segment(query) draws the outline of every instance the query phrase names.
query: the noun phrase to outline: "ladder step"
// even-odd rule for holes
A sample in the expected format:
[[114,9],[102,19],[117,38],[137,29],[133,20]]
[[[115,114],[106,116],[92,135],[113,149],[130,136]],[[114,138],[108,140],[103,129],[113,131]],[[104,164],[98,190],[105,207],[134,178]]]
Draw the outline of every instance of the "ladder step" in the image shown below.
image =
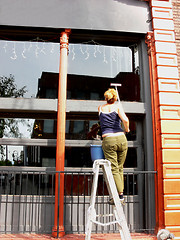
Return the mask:
[[91,221],[94,223],[105,227],[106,226],[117,224],[119,224],[119,222],[118,221],[114,221],[106,223],[102,223],[94,220]]

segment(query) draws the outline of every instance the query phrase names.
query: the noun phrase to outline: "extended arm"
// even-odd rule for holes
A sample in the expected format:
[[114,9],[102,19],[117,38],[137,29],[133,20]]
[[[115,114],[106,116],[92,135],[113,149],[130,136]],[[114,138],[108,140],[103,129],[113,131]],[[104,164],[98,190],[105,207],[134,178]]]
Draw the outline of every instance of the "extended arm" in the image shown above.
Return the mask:
[[130,132],[129,125],[129,120],[124,111],[121,103],[118,103],[118,114],[122,121],[124,125],[125,129],[126,132]]

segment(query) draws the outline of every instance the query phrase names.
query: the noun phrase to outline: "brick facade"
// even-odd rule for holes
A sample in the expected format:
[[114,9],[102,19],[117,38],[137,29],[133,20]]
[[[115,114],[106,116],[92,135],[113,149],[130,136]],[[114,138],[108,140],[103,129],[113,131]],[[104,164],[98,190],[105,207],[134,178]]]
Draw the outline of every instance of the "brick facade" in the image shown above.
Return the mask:
[[174,23],[175,33],[176,44],[177,52],[178,59],[178,63],[179,77],[180,75],[180,0],[172,0],[172,4],[173,16]]
[[149,1],[152,15],[152,32],[148,33],[146,41],[148,48],[149,59],[152,107],[153,133],[154,150],[155,170],[157,171],[156,186],[156,224],[157,229],[165,228],[174,234],[176,238],[180,239],[180,208],[179,204],[180,198],[180,115],[179,117],[180,107],[179,80],[180,64],[180,33],[179,24],[180,0],[153,0]]

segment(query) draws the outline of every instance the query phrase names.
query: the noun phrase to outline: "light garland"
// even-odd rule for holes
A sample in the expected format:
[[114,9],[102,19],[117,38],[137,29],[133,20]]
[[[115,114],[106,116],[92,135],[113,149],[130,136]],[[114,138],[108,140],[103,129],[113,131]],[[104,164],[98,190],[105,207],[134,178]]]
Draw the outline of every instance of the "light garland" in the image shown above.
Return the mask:
[[13,56],[11,56],[12,61],[13,60],[16,60],[17,58],[15,46],[15,44],[14,42],[13,50],[12,54],[13,52]]
[[96,44],[94,47],[94,54],[93,54],[96,59],[97,48]]
[[80,44],[80,50],[83,55],[84,55],[85,52],[84,52],[82,48],[82,44]]
[[52,42],[52,47],[50,51],[53,55],[54,52],[54,44]]
[[[101,54],[103,54],[103,63],[108,64],[106,50],[106,46],[101,45],[96,43],[93,40],[94,45],[94,49],[93,54],[94,58],[96,58],[98,53]],[[79,49],[82,54],[83,56],[84,54],[84,60],[88,60],[90,56],[89,47],[89,42],[84,43],[80,44]],[[70,44],[69,49],[69,55],[73,56],[71,58],[73,62],[75,59],[76,54],[75,51],[75,44]],[[112,51],[111,57],[114,62],[118,62],[117,61],[118,54],[117,51],[114,47],[110,47],[112,48],[111,52]],[[100,47],[103,48],[101,52]],[[84,45],[85,49],[84,51],[83,47]]]
[[[107,46],[102,45],[98,43],[93,40],[92,40],[88,42],[83,42],[79,44],[79,48],[80,52],[84,57],[83,57],[86,61],[90,58],[90,54],[92,54],[94,58],[97,58],[99,54],[100,55],[102,56],[102,60],[104,64],[108,64],[107,55]],[[37,37],[37,38],[30,41],[29,42],[29,46],[26,45],[28,44],[24,42],[21,54],[22,58],[26,59],[28,57],[27,53],[31,51],[32,47],[35,48],[34,53],[36,58],[38,58],[40,54],[47,55],[47,50],[45,44],[50,42],[44,40]],[[118,64],[121,58],[124,54],[124,52],[118,50],[122,50],[111,46],[110,51],[110,57],[112,61],[117,63]],[[69,54],[71,57],[72,61],[74,61],[76,57],[76,54],[77,48],[75,49],[76,44],[70,44],[69,47]],[[18,57],[16,51],[16,42],[13,42],[12,53],[11,57],[10,58],[15,61]],[[52,43],[50,51],[50,54],[54,54],[55,50],[55,45],[56,44]],[[5,53],[7,53],[8,44],[7,40],[4,44],[3,48]],[[89,51],[89,46],[93,46],[94,44],[94,48],[93,51]],[[33,47],[33,43],[35,44]],[[41,46],[39,45],[42,44]]]
[[72,55],[72,60],[76,59],[75,58],[74,45],[73,46],[72,51],[73,57]]
[[[43,42],[42,47],[43,48],[40,48],[38,40],[35,45],[35,51],[34,53],[37,59],[40,53],[41,53],[45,55],[46,55],[45,41]],[[33,46],[31,41],[28,47],[27,46],[27,45],[24,41],[22,50],[21,54],[22,58],[26,59],[27,57],[26,53],[31,51],[31,50]],[[14,42],[13,41],[12,54],[10,57],[12,60],[16,60],[18,57],[16,50],[16,44],[18,43]],[[5,53],[7,53],[7,49],[9,44],[8,43],[7,41],[6,41],[3,47]],[[55,49],[55,45],[52,42],[52,46],[50,52],[52,55],[55,52],[54,47]]]
[[103,62],[107,64],[108,62],[106,59],[105,47],[104,46],[103,53]]
[[23,58],[26,58],[26,56],[24,55],[26,51],[26,47],[24,42],[24,45],[22,55]]
[[38,57],[39,53],[39,49],[38,42],[36,44],[35,54],[36,58]]
[[40,52],[44,54],[45,55],[46,55],[45,50],[45,45],[44,47],[45,43],[46,42],[43,42],[43,46]]
[[32,47],[32,43],[31,42],[28,48],[28,53]]
[[114,47],[110,48],[112,49],[112,59],[115,63],[117,60],[117,52],[115,48]]
[[87,44],[85,52],[86,54],[85,60],[87,60],[88,59],[90,55],[88,51],[88,46]]

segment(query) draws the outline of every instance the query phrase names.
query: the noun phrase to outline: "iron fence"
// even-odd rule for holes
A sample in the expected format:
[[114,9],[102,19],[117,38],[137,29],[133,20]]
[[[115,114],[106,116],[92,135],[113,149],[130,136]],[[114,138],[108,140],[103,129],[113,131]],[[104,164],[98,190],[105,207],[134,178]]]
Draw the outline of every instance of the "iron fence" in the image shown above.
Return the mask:
[[[10,166],[9,169],[4,170],[0,169],[0,233],[51,233],[54,223],[55,184],[55,175],[63,174],[64,178],[64,225],[66,233],[85,233],[86,219],[87,210],[89,206],[93,176],[92,170],[86,171],[66,171],[62,172],[38,170],[29,171],[22,168],[14,170]],[[129,227],[132,232],[141,232],[145,231],[152,232],[154,231],[154,224],[146,220],[146,208],[152,200],[147,194],[147,189],[154,188],[154,181],[155,171],[133,171],[124,173],[125,183],[125,203],[124,210]],[[97,195],[96,200],[96,212],[108,214],[112,212],[112,206],[107,204],[109,197],[103,175],[100,175],[99,178]],[[117,226],[110,226],[104,227],[95,225],[92,232],[99,233],[118,232]],[[109,216],[101,219],[102,222],[111,220]],[[58,190],[62,187],[61,181],[59,183]],[[152,213],[152,219],[154,216]]]

